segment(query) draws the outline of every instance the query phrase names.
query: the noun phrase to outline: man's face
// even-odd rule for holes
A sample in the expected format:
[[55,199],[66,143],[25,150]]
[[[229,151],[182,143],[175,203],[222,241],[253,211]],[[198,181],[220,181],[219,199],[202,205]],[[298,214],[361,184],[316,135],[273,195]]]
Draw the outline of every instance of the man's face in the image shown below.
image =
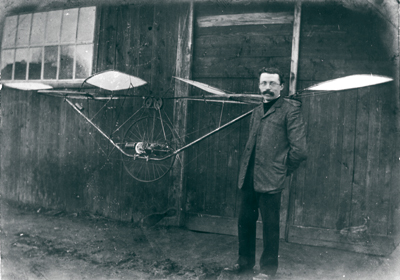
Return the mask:
[[262,73],[260,76],[259,86],[260,92],[264,99],[264,102],[268,102],[277,98],[280,96],[280,93],[283,88],[283,84],[280,83],[279,74]]

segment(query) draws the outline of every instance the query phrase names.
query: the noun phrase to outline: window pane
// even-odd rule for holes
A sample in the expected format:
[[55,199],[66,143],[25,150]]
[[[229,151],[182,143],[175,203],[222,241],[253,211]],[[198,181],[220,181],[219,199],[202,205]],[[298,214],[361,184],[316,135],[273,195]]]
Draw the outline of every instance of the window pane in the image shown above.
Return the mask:
[[29,43],[29,38],[31,22],[32,14],[22,14],[24,15],[19,15],[18,23],[17,40],[17,46],[27,46]]
[[6,18],[4,27],[3,34],[2,47],[5,48],[10,47],[14,47],[15,45],[15,40],[17,24],[17,16],[11,16],[13,17],[8,17]]
[[27,48],[23,48],[25,49],[18,49],[16,50],[15,59],[15,73],[14,80],[26,80],[27,65],[28,59],[29,49]]
[[46,13],[35,13],[34,15],[33,13],[32,28],[30,42],[31,45],[43,45],[44,40],[45,28]]
[[76,38],[77,21],[78,17],[78,9],[67,9],[69,10],[64,10],[62,23],[61,36],[61,42],[64,43],[74,43]]
[[58,46],[47,46],[46,48],[45,46],[44,66],[44,79],[56,79],[57,77],[57,71],[58,51]]
[[95,7],[88,7],[84,8],[81,8],[79,13],[78,34],[77,38],[77,42],[93,42],[93,38],[95,23]]
[[89,44],[91,45],[77,45],[76,56],[76,73],[75,78],[79,79],[80,78],[86,78],[90,76],[91,72],[92,63],[93,51],[93,44]]
[[72,79],[73,77],[73,72],[74,54],[75,46],[61,46],[60,61],[60,68],[59,79]]
[[60,32],[62,13],[61,9],[58,11],[54,11],[48,12],[47,22],[46,27],[46,38],[45,42],[48,44],[54,43],[58,43],[59,42]]
[[14,55],[14,51],[13,49],[11,50],[3,50],[2,53],[2,57],[1,78],[3,80],[11,80],[12,78],[13,65]]
[[29,69],[29,79],[36,80],[34,79],[39,79],[41,78],[42,60],[42,48],[31,48],[30,50]]

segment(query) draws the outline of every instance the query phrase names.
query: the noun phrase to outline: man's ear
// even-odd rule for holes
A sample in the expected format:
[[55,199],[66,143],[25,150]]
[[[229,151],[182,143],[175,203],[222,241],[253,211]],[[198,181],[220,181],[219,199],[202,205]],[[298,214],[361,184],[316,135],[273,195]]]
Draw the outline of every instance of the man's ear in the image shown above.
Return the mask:
[[282,91],[284,87],[284,83],[282,83],[281,85],[281,89]]

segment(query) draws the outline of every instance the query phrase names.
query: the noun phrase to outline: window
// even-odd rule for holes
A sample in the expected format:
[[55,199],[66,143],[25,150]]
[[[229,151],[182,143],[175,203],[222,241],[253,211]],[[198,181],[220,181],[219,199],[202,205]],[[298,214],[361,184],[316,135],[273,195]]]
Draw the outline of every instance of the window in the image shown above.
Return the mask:
[[2,81],[19,81],[23,80],[38,81],[60,81],[79,80],[84,79],[91,75],[92,69],[94,35],[96,11],[96,7],[86,7],[82,8],[78,8],[26,14],[12,16],[6,17],[3,33],[1,56],[1,75]]

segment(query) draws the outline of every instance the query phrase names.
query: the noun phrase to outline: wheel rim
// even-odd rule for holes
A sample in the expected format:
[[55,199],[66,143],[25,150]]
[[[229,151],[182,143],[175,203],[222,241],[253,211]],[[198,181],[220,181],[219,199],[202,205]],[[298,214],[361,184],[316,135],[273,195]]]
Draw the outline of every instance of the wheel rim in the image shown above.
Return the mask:
[[172,167],[175,159],[175,155],[169,157],[163,160],[161,158],[171,155],[175,149],[173,138],[173,132],[171,126],[163,121],[159,118],[154,116],[148,116],[140,119],[133,123],[128,129],[125,134],[123,141],[126,152],[134,156],[130,157],[123,155],[123,161],[126,171],[135,179],[142,182],[153,182],[158,180],[165,176],[170,170]]

